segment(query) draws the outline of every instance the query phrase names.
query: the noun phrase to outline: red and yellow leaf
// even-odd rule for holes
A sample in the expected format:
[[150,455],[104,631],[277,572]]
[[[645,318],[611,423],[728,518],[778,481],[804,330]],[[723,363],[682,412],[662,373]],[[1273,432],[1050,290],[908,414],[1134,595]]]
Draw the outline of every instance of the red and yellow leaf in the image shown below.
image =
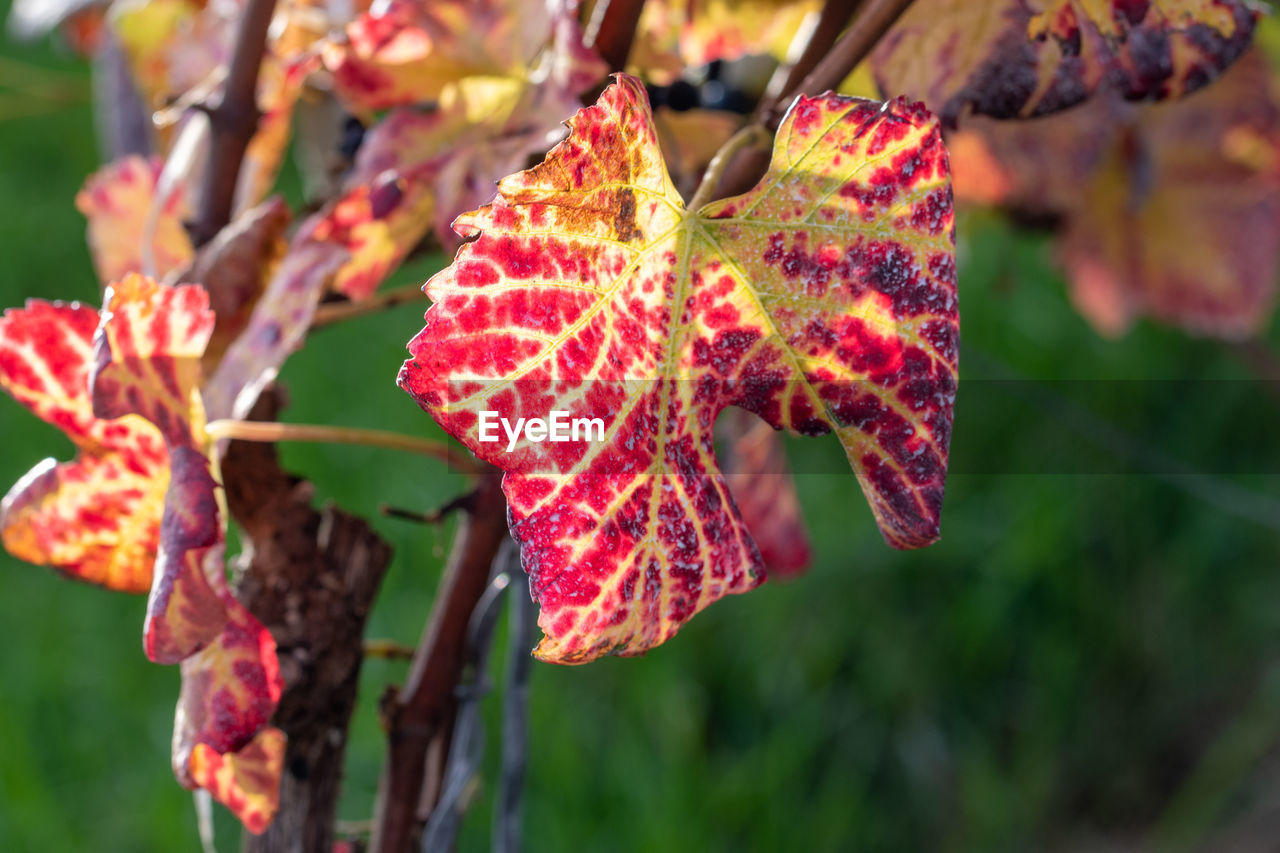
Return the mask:
[[134,274],[111,284],[107,291],[95,342],[96,359],[92,379],[93,410],[97,416],[112,418],[132,414],[141,416],[156,426],[168,445],[203,450],[204,413],[199,393],[201,381],[201,359],[215,323],[206,292],[197,285],[165,287],[150,278]]
[[23,309],[9,309],[0,320],[0,386],[37,416],[62,430],[78,449],[78,459],[68,463],[41,462],[9,491],[0,507],[0,529],[6,549],[19,559],[53,568],[78,579],[129,592],[143,592],[150,586],[158,539],[163,499],[168,480],[167,452],[152,424],[133,416],[108,421],[94,416],[89,393],[89,378],[98,311],[84,306],[31,300]]
[[1063,110],[1101,89],[1134,100],[1176,98],[1206,85],[1241,55],[1250,43],[1257,10],[1246,0],[1051,0],[1034,4],[1019,0],[916,0],[872,54],[877,79],[882,91],[921,99],[949,124],[968,111],[1000,118],[1037,116]]
[[199,286],[163,287],[142,276],[132,275],[108,287],[95,347],[96,357],[92,380],[94,413],[101,417],[141,416],[159,429],[170,455],[170,480],[164,506],[160,544],[144,628],[144,651],[155,662],[175,664],[209,643],[222,629],[227,617],[219,594],[223,588],[222,535],[212,476],[203,453],[203,409],[199,395],[200,361],[215,322],[205,292]]
[[1061,219],[1058,249],[1077,308],[1104,334],[1119,334],[1144,313],[1196,334],[1228,338],[1247,338],[1265,327],[1275,301],[1280,254],[1280,99],[1264,59],[1251,51],[1212,86],[1182,100],[1138,107],[1102,98],[1069,113],[1027,123],[967,122],[965,144],[955,149],[957,188],[980,202],[991,200],[985,190],[1000,187],[1005,204]]
[[76,198],[76,206],[88,220],[88,242],[99,279],[103,284],[120,279],[131,273],[145,272],[160,278],[191,263],[194,251],[183,224],[190,214],[185,192],[176,192],[157,210],[149,244],[145,237],[162,165],[161,159],[129,156],[104,167],[90,177]]
[[551,48],[542,55],[550,70],[538,81],[510,76],[465,79],[449,86],[436,110],[426,112],[405,108],[392,111],[368,132],[342,194],[301,228],[317,241],[344,245],[352,257],[339,271],[334,288],[355,300],[367,298],[434,226],[444,246],[455,245],[457,237],[450,226],[455,216],[492,198],[495,181],[524,165],[531,154],[540,154],[563,134],[562,119],[580,106],[574,93],[605,73],[600,61],[583,49],[575,23],[563,19],[555,23]]
[[179,780],[189,786],[204,784],[259,832],[270,816],[279,779],[279,751],[219,763],[209,751],[225,757],[246,746],[270,720],[283,688],[274,643],[267,629],[230,593],[223,558],[225,532],[221,497],[209,456],[201,395],[201,360],[214,325],[206,293],[196,285],[167,287],[140,276],[130,276],[108,288],[96,338],[91,390],[95,414],[139,414],[155,425],[165,440],[170,458],[170,473],[154,579],[144,631],[144,649],[157,662],[182,662],[183,686],[176,717],[173,760]]
[[440,158],[453,149],[454,132],[465,130],[439,113],[422,113],[407,109],[393,111],[370,130],[361,146],[351,176],[344,182],[344,193],[301,226],[299,233],[316,242],[341,246],[351,255],[337,273],[333,288],[356,300],[368,298],[431,228],[435,204],[434,180]]
[[284,733],[276,727],[266,727],[252,741],[234,753],[221,754],[204,743],[198,743],[192,748],[186,772],[190,774],[191,786],[208,790],[216,800],[228,808],[251,833],[260,834],[266,830],[278,809],[286,741]]
[[391,0],[363,14],[347,27],[345,39],[325,46],[322,56],[340,95],[357,110],[371,111],[437,100],[448,87],[465,78],[526,77],[530,61],[545,44],[551,28],[551,4],[527,0],[443,0],[427,4],[413,0]]
[[[647,97],[640,81],[622,74],[597,103],[570,119],[570,135],[538,167],[503,179],[494,203],[459,218],[456,228],[472,240],[425,288],[434,303],[398,380],[428,412],[475,453],[505,469],[504,489],[545,635],[535,654],[553,662],[585,662],[606,653],[639,654],[665,641],[699,610],[726,594],[744,592],[763,580],[761,559],[713,458],[712,428],[719,411],[733,404],[755,412],[774,426],[809,435],[837,432],[887,541],[900,548],[925,545],[937,538],[954,394],[958,327],[951,192],[938,123],[922,107],[830,96],[799,99],[781,124],[769,173],[749,193],[688,212],[663,166]],[[481,441],[481,412],[508,418],[548,418],[554,410],[603,422],[605,440],[552,443]]]

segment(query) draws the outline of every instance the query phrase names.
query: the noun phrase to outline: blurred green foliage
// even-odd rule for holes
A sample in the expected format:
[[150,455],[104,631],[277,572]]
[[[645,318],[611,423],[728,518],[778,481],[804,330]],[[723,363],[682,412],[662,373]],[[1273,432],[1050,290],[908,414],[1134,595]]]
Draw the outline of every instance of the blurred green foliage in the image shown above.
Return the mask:
[[[963,369],[942,543],[921,552],[898,553],[883,545],[853,476],[846,469],[835,440],[793,441],[790,446],[817,558],[807,576],[717,604],[646,659],[610,659],[582,668],[535,666],[525,832],[528,850],[957,850],[1094,849],[1101,841],[1155,836],[1164,847],[1194,846],[1239,809],[1256,763],[1280,743],[1280,695],[1273,676],[1280,644],[1280,577],[1274,508],[1280,488],[1275,401],[1227,348],[1144,324],[1120,341],[1101,340],[1071,309],[1045,239],[1014,232],[998,218],[971,216],[961,222]],[[179,673],[144,660],[139,640],[144,601],[80,586],[0,555],[0,850],[198,851],[191,799],[170,776],[167,754]],[[0,74],[53,75],[84,98],[0,98],[0,304],[17,305],[26,297],[98,300],[73,194],[96,163],[86,74],[80,62],[42,47],[4,45]],[[423,306],[414,305],[318,331],[283,373],[293,421],[349,424],[439,435],[433,423],[392,383]],[[283,450],[287,466],[313,479],[317,497],[373,517],[380,503],[429,509],[463,485],[437,464],[364,448],[291,445]],[[372,621],[371,636],[416,642],[451,534],[375,517],[397,554]],[[377,695],[404,675],[404,664],[369,661],[352,737],[341,817],[353,822],[369,817],[384,746],[374,716]],[[70,444],[4,397],[0,485],[10,484],[43,456],[68,457]],[[495,757],[491,738],[485,777],[463,835],[462,850],[486,849]],[[444,261],[438,257],[401,271],[392,284],[422,280]],[[219,811],[219,847],[234,850],[236,826]],[[1184,477],[1170,459],[1211,464],[1207,477]],[[497,732],[496,700],[486,708],[489,733]],[[1164,401],[1151,412],[1141,408],[1144,393]]]

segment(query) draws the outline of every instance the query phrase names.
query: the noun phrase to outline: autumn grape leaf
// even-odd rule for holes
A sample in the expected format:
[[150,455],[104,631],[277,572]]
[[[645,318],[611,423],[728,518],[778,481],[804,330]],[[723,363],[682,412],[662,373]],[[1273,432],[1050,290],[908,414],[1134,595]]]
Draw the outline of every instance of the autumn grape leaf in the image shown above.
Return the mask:
[[350,256],[337,273],[333,288],[355,300],[368,298],[431,228],[435,206],[434,178],[439,169],[439,160],[452,150],[452,131],[464,129],[438,113],[423,113],[408,109],[393,110],[366,134],[351,173],[344,182],[342,194],[301,225],[299,233],[314,242],[342,246]]
[[716,432],[720,444],[719,461],[731,494],[771,576],[788,577],[802,573],[809,565],[812,555],[797,492],[780,434],[763,421],[744,410],[735,407],[727,410],[717,421]]
[[253,790],[237,789],[237,764],[214,767],[207,750],[226,757],[251,744],[272,716],[283,687],[273,637],[230,591],[223,560],[225,533],[222,501],[204,429],[205,414],[200,392],[201,360],[214,323],[206,292],[194,285],[167,287],[135,274],[109,286],[94,343],[95,359],[90,384],[94,411],[100,417],[140,415],[157,427],[169,451],[170,474],[153,583],[144,629],[144,650],[156,662],[182,664],[183,686],[176,715],[173,759],[178,780],[187,786],[206,784],[214,795],[248,821],[259,821],[272,800],[263,798],[262,773],[279,769],[279,754],[259,755],[264,744],[283,749],[278,737],[269,738],[244,760],[245,782],[253,781]]
[[370,111],[427,102],[440,98],[447,90],[467,81],[485,86],[505,83],[511,89],[523,82],[538,83],[541,75],[535,58],[543,50],[559,21],[572,18],[572,10],[559,3],[536,0],[442,0],[428,4],[409,0],[394,0],[374,7],[347,26],[345,38],[326,45],[321,52],[325,66],[332,74],[336,90],[356,111]]
[[151,241],[147,246],[148,220],[163,164],[160,159],[130,156],[107,165],[89,177],[76,199],[76,206],[88,221],[88,242],[96,271],[103,284],[123,278],[129,273],[144,272],[160,277],[184,268],[191,262],[195,252],[182,223],[190,214],[185,192],[174,192],[157,212]]
[[562,118],[578,108],[576,93],[606,72],[597,58],[583,49],[576,23],[571,18],[547,22],[550,45],[540,54],[538,74],[532,77],[507,76],[467,80],[446,87],[435,110],[423,111],[406,107],[391,111],[370,130],[360,148],[352,172],[344,182],[343,193],[301,228],[315,240],[346,246],[352,256],[338,273],[334,288],[355,300],[366,299],[433,227],[444,245],[453,246],[457,239],[450,225],[457,215],[490,199],[497,179],[522,167],[531,154],[540,154],[563,135]]
[[250,743],[235,752],[221,753],[204,743],[196,743],[191,751],[187,769],[190,776],[190,786],[206,789],[238,817],[249,832],[260,834],[266,830],[278,809],[280,787],[286,743],[284,733],[275,727],[266,727],[260,731]]
[[78,449],[76,460],[60,464],[48,459],[38,464],[11,489],[0,506],[0,529],[6,549],[21,560],[52,567],[75,578],[126,592],[143,592],[150,587],[168,473],[167,451],[153,425],[133,415],[109,421],[94,416],[88,389],[98,311],[81,305],[30,300],[24,309],[9,309],[0,320],[0,385],[25,407],[66,434]]
[[1257,52],[1249,52],[1211,86],[1180,101],[1138,106],[1101,98],[1067,114],[1027,123],[966,122],[962,145],[955,148],[957,187],[980,202],[992,200],[982,190],[1002,187],[1005,205],[1061,220],[1058,250],[1077,307],[1101,333],[1119,334],[1144,313],[1198,335],[1244,339],[1262,330],[1272,313],[1280,262],[1280,101],[1267,64]]
[[216,418],[246,418],[262,389],[274,379],[287,357],[302,344],[320,299],[348,258],[347,250],[339,244],[313,241],[304,235],[296,235],[283,259],[274,272],[261,298],[256,303],[244,329],[228,347],[202,390],[208,416]]
[[1003,118],[1045,115],[1072,106],[1100,89],[1134,100],[1176,98],[1206,85],[1243,53],[1250,43],[1257,11],[1247,0],[1052,0],[1035,4],[1019,0],[917,0],[879,44],[872,59],[881,90],[920,99],[950,124],[967,111]]
[[215,326],[204,352],[205,367],[216,364],[226,350],[243,332],[255,304],[259,301],[288,246],[283,235],[290,219],[288,205],[276,195],[239,216],[199,250],[193,263],[179,278],[179,283],[199,283],[210,296],[210,307],[215,316]]
[[[597,102],[569,120],[570,134],[538,167],[503,179],[494,203],[458,218],[457,229],[472,240],[424,287],[433,301],[398,382],[451,433],[477,454],[503,468],[510,519],[546,635],[534,654],[547,661],[584,662],[607,653],[638,655],[671,637],[693,614],[726,594],[743,592],[763,581],[762,561],[716,465],[711,441],[715,417],[730,404],[751,410],[774,426],[809,436],[836,431],[887,541],[898,547],[924,546],[937,538],[954,395],[958,332],[951,191],[938,122],[921,107],[901,100],[885,104],[831,95],[797,99],[780,127],[769,172],[753,190],[688,212],[663,166],[644,84],[621,74]],[[604,440],[539,443],[534,435],[511,443],[482,440],[481,412],[508,419],[547,418],[555,411],[600,422]]]
[[[157,427],[169,450],[171,471],[155,574],[145,620],[144,648],[149,658],[160,663],[176,663],[202,648],[220,632],[227,617],[218,591],[224,585],[221,540],[211,476],[203,455],[204,414],[199,393],[201,357],[214,325],[204,290],[195,285],[164,289],[143,276],[131,275],[109,286],[95,343],[95,361],[91,382],[94,413],[100,417],[140,416]],[[192,453],[202,462],[198,465],[189,460]],[[175,458],[175,448],[185,452]]]

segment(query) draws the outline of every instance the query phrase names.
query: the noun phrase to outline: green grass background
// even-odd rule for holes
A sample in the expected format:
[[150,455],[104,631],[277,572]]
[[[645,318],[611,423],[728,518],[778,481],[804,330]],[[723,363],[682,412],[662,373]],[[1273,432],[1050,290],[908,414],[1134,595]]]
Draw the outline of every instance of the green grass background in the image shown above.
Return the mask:
[[[1146,838],[1162,849],[1195,848],[1248,808],[1260,765],[1280,741],[1280,577],[1276,530],[1262,522],[1280,490],[1275,400],[1228,348],[1144,323],[1120,340],[1101,340],[1071,309],[1047,239],[1015,232],[997,218],[970,216],[961,222],[962,375],[942,543],[921,552],[899,553],[884,546],[853,477],[846,468],[833,438],[789,444],[817,557],[807,576],[718,603],[645,659],[610,659],[580,668],[534,667],[525,833],[529,850],[1087,850]],[[172,781],[168,755],[178,671],[146,662],[139,646],[144,600],[79,586],[0,554],[0,851],[197,851],[192,798]],[[98,294],[73,196],[97,161],[83,66],[55,49],[5,44],[0,53],[0,305],[16,305],[29,296],[96,301]],[[407,341],[420,327],[420,305],[318,331],[282,374],[293,401],[286,418],[439,434],[393,381]],[[428,509],[458,492],[462,483],[433,463],[360,448],[288,446],[285,463],[314,480],[319,499],[371,516],[380,502]],[[427,612],[450,534],[376,518],[397,553],[372,620],[371,635],[413,644]],[[341,811],[349,822],[369,817],[383,748],[373,708],[383,686],[404,677],[404,665],[371,660],[364,674]],[[70,444],[5,398],[0,403],[0,484],[6,487],[44,456],[69,457]],[[462,850],[486,849],[494,756],[492,739],[485,775],[462,836]],[[29,65],[72,80],[85,97],[65,103],[31,95]],[[1152,451],[1208,469],[1207,480],[1181,480],[1141,473]],[[438,257],[401,272],[395,282],[421,281],[444,261]],[[219,847],[235,849],[237,826],[219,812]],[[487,705],[489,733],[497,732],[496,701]]]

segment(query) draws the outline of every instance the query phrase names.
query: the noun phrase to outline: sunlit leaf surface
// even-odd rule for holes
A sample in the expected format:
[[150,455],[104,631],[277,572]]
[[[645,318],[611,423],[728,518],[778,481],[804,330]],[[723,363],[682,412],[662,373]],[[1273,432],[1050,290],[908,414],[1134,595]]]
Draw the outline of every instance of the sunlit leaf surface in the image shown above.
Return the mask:
[[[648,100],[640,81],[622,74],[598,102],[570,120],[571,134],[537,168],[503,179],[495,203],[459,218],[456,228],[469,238],[452,265],[425,285],[433,303],[399,381],[444,427],[479,455],[503,468],[513,533],[520,542],[545,637],[535,653],[546,661],[583,662],[607,653],[639,654],[669,638],[696,612],[724,595],[747,591],[763,579],[761,559],[715,463],[711,433],[717,413],[733,404],[755,412],[776,427],[807,435],[836,431],[887,541],[900,548],[926,545],[938,536],[954,392],[958,325],[951,190],[938,122],[919,106],[827,96],[797,101],[781,124],[769,172],[751,192],[690,212],[674,189],[660,156]],[[602,421],[604,441],[540,442],[530,435],[513,443],[481,441],[480,414],[489,410],[507,419],[548,418],[553,410]]]
[[872,54],[876,76],[882,91],[921,99],[949,124],[968,111],[1000,118],[1037,116],[1062,110],[1101,90],[1134,100],[1175,98],[1206,85],[1243,53],[1251,41],[1256,8],[1244,0],[1046,0],[1034,4],[1023,0],[916,0]]

